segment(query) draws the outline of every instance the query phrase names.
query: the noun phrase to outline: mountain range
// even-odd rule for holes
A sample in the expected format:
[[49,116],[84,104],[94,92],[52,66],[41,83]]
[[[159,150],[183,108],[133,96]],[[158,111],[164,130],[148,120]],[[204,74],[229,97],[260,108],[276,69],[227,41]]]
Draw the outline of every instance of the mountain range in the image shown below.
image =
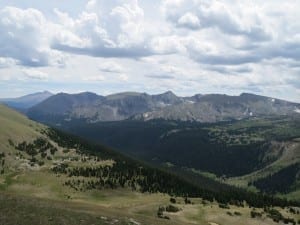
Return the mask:
[[251,117],[257,117],[285,115],[292,115],[300,112],[300,104],[286,101],[274,98],[245,93],[238,96],[234,96],[218,94],[209,94],[203,95],[199,94],[189,97],[183,97],[177,96],[170,91],[164,93],[155,95],[150,95],[146,93],[128,92],[115,94],[106,96],[102,96],[89,92],[85,92],[77,94],[71,94],[61,93],[51,96],[39,103],[28,109],[27,114],[32,119],[44,122],[57,123],[64,121],[70,121],[76,119],[84,120],[88,122],[132,120],[140,120],[144,121],[156,119],[204,122],[213,122],[244,119]]
[[21,97],[13,98],[4,98],[0,99],[0,103],[3,103],[7,105],[20,111],[24,111],[29,108],[45,100],[53,95],[53,94],[47,91],[42,91],[44,92],[39,92],[27,95]]

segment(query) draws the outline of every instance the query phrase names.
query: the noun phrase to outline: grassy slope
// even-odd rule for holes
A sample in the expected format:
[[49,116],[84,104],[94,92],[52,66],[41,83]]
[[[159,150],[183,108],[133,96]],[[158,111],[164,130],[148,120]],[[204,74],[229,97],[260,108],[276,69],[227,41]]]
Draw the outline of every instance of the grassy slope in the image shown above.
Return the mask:
[[[268,219],[250,219],[250,208],[237,208],[232,205],[230,210],[219,208],[216,203],[202,204],[200,199],[191,199],[196,204],[190,205],[183,204],[183,199],[178,199],[179,203],[176,205],[184,210],[177,213],[167,213],[171,220],[160,219],[156,217],[156,213],[159,206],[169,204],[169,196],[161,194],[144,194],[125,189],[109,190],[76,191],[62,184],[67,178],[62,175],[56,175],[49,171],[49,167],[52,162],[47,162],[44,166],[31,169],[24,167],[20,169],[16,155],[18,152],[7,143],[10,138],[17,143],[25,140],[29,140],[44,135],[39,132],[46,127],[29,120],[21,115],[3,106],[0,106],[0,114],[1,128],[0,132],[1,148],[0,152],[6,152],[6,169],[4,174],[0,175],[0,224],[22,224],[26,225],[47,224],[63,224],[67,225],[80,224],[138,224],[153,224],[157,225],[164,224],[187,224],[207,224],[211,222],[222,225],[229,224],[258,224],[262,223],[269,225],[277,224]],[[71,151],[65,154],[64,155],[61,148],[55,157],[57,161],[77,153]],[[238,211],[242,213],[242,216],[229,216],[226,211]],[[300,220],[299,216],[288,215]],[[106,161],[98,163],[111,163]]]
[[30,140],[39,136],[40,136],[40,130],[44,128],[44,126],[33,121],[29,120],[24,116],[10,109],[5,106],[0,104],[0,125],[1,123],[0,130],[0,147],[2,151],[6,151],[10,149],[11,149],[9,145],[7,140],[10,139],[15,140],[13,141],[19,142],[22,140]]

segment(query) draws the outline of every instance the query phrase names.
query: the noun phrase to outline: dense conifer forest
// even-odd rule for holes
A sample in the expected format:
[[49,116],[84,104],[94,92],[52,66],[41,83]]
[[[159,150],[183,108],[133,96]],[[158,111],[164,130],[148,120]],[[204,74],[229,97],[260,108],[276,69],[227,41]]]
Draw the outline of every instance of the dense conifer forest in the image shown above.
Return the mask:
[[[193,183],[180,176],[173,173],[149,166],[135,160],[123,156],[104,146],[89,143],[77,137],[68,135],[55,129],[48,129],[47,135],[62,147],[72,148],[76,148],[79,152],[100,157],[102,159],[114,159],[113,166],[83,167],[68,168],[68,165],[62,164],[58,165],[51,170],[56,173],[61,173],[66,174],[70,179],[64,183],[79,191],[91,189],[113,188],[123,188],[125,187],[144,192],[156,193],[155,192],[167,193],[173,196],[200,197],[206,200],[211,201],[215,200],[224,204],[233,204],[241,206],[246,202],[251,206],[255,207],[274,206],[300,205],[298,202],[293,202],[271,196],[249,192],[245,190],[215,182],[211,182],[208,178],[202,180],[203,185]],[[91,178],[88,182],[84,178]]]

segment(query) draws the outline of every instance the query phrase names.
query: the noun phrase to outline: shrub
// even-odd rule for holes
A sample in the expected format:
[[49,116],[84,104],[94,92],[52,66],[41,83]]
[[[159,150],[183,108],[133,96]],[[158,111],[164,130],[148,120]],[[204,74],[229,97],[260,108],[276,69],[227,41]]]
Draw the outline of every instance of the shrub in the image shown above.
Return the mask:
[[8,141],[10,146],[14,147],[14,144],[12,140],[10,138]]
[[258,212],[254,211],[252,211],[250,212],[251,218],[262,217],[262,214]]
[[231,209],[230,208],[227,204],[224,204],[220,203],[219,206],[219,208],[227,209]]
[[192,204],[191,200],[186,197],[185,198],[185,204]]
[[50,152],[53,156],[57,150],[57,148],[53,147],[50,149]]
[[171,197],[170,200],[171,203],[176,204],[176,199]]
[[208,204],[207,201],[203,200],[202,201],[201,203],[204,205],[207,205]]
[[169,212],[177,212],[181,210],[177,207],[173,205],[169,205],[166,207],[166,211]]
[[230,211],[227,211],[226,214],[230,216],[234,216],[233,215]]
[[46,152],[42,152],[41,155],[42,158],[44,158],[48,155],[47,154]]
[[161,218],[168,219],[164,217],[167,217],[163,215],[164,210],[165,212],[165,207],[161,206],[158,208],[157,215],[160,219]]
[[234,215],[239,216],[243,215],[239,212],[236,211],[235,210]]

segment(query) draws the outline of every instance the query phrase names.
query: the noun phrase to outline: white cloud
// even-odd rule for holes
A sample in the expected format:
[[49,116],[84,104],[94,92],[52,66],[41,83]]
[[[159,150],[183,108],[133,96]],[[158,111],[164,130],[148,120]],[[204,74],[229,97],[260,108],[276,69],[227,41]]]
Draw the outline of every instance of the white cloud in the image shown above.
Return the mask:
[[105,62],[100,64],[99,66],[99,70],[103,72],[116,73],[120,73],[124,70],[122,66],[117,63],[116,63],[112,61],[110,62]]
[[22,71],[25,77],[30,79],[39,80],[47,80],[48,78],[48,74],[44,72],[34,69],[23,69]]
[[[300,59],[299,51],[293,51],[300,46],[299,32],[300,28],[299,22],[300,17],[297,11],[297,3],[293,1],[287,1],[283,7],[279,1],[266,2],[262,3],[258,1],[241,1],[215,0],[211,1],[201,0],[183,0],[179,1],[164,1],[162,7],[162,11],[168,21],[176,27],[183,27],[195,31],[190,33],[176,31],[178,36],[183,36],[187,39],[182,41],[190,57],[199,63],[217,65],[235,65],[249,63],[258,63],[265,59],[270,59],[280,57],[298,60]],[[208,49],[205,46],[213,46]],[[285,13],[288,8],[289,13]]]
[[144,12],[136,0],[129,0],[123,1],[113,0],[108,2],[103,0],[93,0],[88,2],[85,10],[80,14],[78,18],[72,18],[66,13],[61,12],[56,9],[54,13],[59,17],[63,30],[61,34],[57,36],[52,45],[53,48],[77,54],[84,54],[99,57],[138,57],[151,54],[149,49],[147,47],[147,42],[144,31],[145,27],[144,22]]
[[195,29],[200,28],[200,22],[199,18],[192,13],[190,12],[188,12],[186,13],[179,18],[177,23],[178,23],[179,26],[186,27],[191,29]]
[[0,41],[3,47],[0,48],[0,57],[6,57],[14,59],[19,63],[26,66],[45,66],[51,64],[59,64],[63,61],[61,53],[50,49],[49,42],[52,35],[51,24],[48,23],[42,13],[35,9],[31,8],[24,10],[13,7],[6,7],[0,10],[0,33],[1,31]]
[[12,67],[12,66],[16,65],[17,61],[11,58],[0,57],[0,68]]
[[120,74],[119,77],[120,80],[124,81],[128,81],[129,77],[125,74]]
[[144,42],[144,34],[143,36],[144,28],[143,24],[144,16],[144,11],[139,5],[137,0],[132,0],[120,5],[115,7],[111,10],[110,14],[113,18],[111,19],[118,20],[119,22],[119,29],[120,29],[119,33],[117,37],[118,43],[120,47],[128,47],[136,45]]
[[181,52],[185,52],[185,47],[183,44],[183,38],[176,35],[171,35],[169,36],[159,36],[152,39],[150,45],[152,50],[157,54],[171,54]]
[[234,35],[244,35],[252,38],[252,35],[256,39],[265,39],[269,37],[268,33],[265,29],[262,18],[260,16],[260,9],[257,5],[243,1],[230,1],[212,0],[208,1],[198,0],[191,1],[187,0],[183,0],[179,2],[165,1],[163,5],[163,11],[167,19],[179,26],[184,26],[191,29],[216,28],[220,29],[222,32]]
[[97,76],[93,76],[83,77],[82,80],[87,81],[104,81],[105,79],[105,77],[101,75],[95,75]]

